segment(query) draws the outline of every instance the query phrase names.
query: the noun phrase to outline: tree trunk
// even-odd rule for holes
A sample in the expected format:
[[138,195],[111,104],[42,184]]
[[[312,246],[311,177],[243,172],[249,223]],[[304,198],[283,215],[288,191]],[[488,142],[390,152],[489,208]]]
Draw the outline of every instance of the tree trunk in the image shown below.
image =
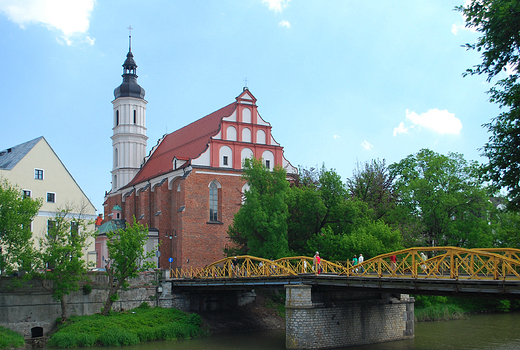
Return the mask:
[[64,320],[68,318],[68,316],[67,304],[66,297],[68,296],[64,295],[61,298],[61,303],[62,319],[64,319]]

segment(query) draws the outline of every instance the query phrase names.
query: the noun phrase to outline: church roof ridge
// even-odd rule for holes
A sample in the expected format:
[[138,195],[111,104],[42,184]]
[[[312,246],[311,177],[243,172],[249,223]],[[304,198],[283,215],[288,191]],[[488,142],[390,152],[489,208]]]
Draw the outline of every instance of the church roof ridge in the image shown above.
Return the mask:
[[161,175],[173,171],[172,162],[174,158],[186,160],[198,158],[207,149],[207,145],[210,141],[211,137],[219,133],[222,118],[230,116],[236,108],[237,102],[233,102],[171,133],[164,136],[155,150],[146,161],[134,178],[123,188],[127,188],[139,183],[149,180],[156,176]]

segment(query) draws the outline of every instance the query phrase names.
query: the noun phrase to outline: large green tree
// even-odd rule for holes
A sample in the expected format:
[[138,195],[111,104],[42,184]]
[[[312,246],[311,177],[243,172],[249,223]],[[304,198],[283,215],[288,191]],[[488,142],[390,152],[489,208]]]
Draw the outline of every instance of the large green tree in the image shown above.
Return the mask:
[[27,271],[31,271],[33,267],[35,253],[32,239],[31,226],[31,222],[37,214],[42,203],[41,199],[32,199],[23,195],[22,191],[18,187],[11,184],[5,179],[0,179],[0,276],[4,270],[5,274],[10,274],[17,268]]
[[409,246],[426,245],[447,245],[465,247],[487,247],[492,245],[492,232],[488,221],[489,213],[494,210],[487,193],[478,176],[478,164],[474,162],[467,162],[461,154],[453,153],[442,155],[427,149],[422,149],[417,153],[409,156],[399,162],[389,166],[391,176],[395,176],[398,199],[397,214],[405,240],[405,244]]
[[244,253],[260,257],[277,259],[284,256],[288,253],[287,224],[288,209],[286,202],[287,191],[289,187],[285,170],[280,167],[275,167],[272,172],[264,166],[261,160],[249,158],[245,160],[243,169],[244,173],[244,179],[249,183],[249,188],[245,193],[245,201],[234,217],[233,222],[228,229],[228,233],[235,247],[227,250],[227,254]]
[[138,223],[134,217],[131,226],[128,222],[126,229],[122,229],[115,231],[111,231],[107,232],[108,262],[105,269],[109,279],[109,292],[103,307],[102,314],[107,315],[111,310],[113,302],[119,299],[118,292],[122,289],[129,287],[129,279],[137,277],[139,273],[154,268],[155,264],[150,260],[155,257],[155,251],[146,252],[144,247],[148,240],[148,228]]
[[306,169],[300,168],[300,179],[288,190],[287,202],[289,211],[288,222],[288,233],[289,247],[292,253],[299,255],[313,255],[316,248],[307,242],[313,238],[321,234],[325,229],[336,234],[348,231],[348,227],[354,222],[352,216],[353,212],[351,207],[346,204],[346,188],[339,175],[334,169],[326,169],[324,165],[319,170],[314,168]]
[[364,165],[358,163],[352,177],[347,180],[347,186],[349,194],[352,198],[358,199],[366,203],[373,210],[374,220],[383,219],[387,222],[391,221],[391,216],[396,204],[396,196],[393,183],[394,177],[390,175],[385,160],[378,160],[366,161]]
[[[483,146],[483,155],[487,156],[489,161],[485,168],[488,179],[492,181],[495,187],[508,189],[509,208],[520,211],[520,84],[518,80],[520,65],[520,0],[472,0],[465,6],[456,7],[465,16],[466,26],[475,30],[482,34],[474,44],[466,44],[467,49],[479,51],[482,55],[482,62],[472,68],[467,70],[466,74],[473,75],[486,75],[489,82],[496,77],[500,78],[489,91],[491,102],[497,104],[504,111],[483,126],[488,128],[491,135],[488,142]],[[499,75],[508,69],[511,74],[504,78]]]
[[86,280],[87,264],[84,258],[84,253],[89,238],[94,238],[95,233],[88,230],[86,220],[81,218],[81,214],[74,216],[71,208],[66,208],[59,211],[53,220],[49,222],[49,229],[47,234],[40,242],[41,251],[40,254],[44,269],[43,278],[53,283],[43,285],[51,292],[54,299],[61,302],[62,319],[68,318],[67,301],[67,295],[80,289],[80,282]]

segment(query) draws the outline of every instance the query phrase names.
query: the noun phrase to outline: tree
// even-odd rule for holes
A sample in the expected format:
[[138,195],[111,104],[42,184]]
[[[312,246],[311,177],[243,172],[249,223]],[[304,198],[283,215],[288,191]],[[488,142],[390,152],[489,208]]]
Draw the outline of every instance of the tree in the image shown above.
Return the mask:
[[308,240],[307,245],[320,252],[320,255],[328,260],[333,260],[342,261],[351,260],[354,254],[358,255],[363,254],[366,259],[385,253],[397,250],[402,249],[401,240],[401,235],[399,230],[393,229],[381,220],[373,220],[373,210],[368,207],[368,204],[358,199],[345,200],[344,206],[348,209],[345,210],[345,215],[351,223],[344,227],[342,231],[334,231],[333,226],[326,226],[319,234]]
[[471,248],[492,246],[491,228],[488,222],[489,213],[493,210],[489,197],[478,176],[478,164],[474,162],[467,163],[461,154],[450,153],[446,156],[434,152],[428,149],[423,149],[414,155],[410,155],[398,163],[392,164],[389,168],[390,174],[396,178],[395,183],[398,196],[397,214],[407,246],[428,245],[447,245]]
[[107,231],[108,262],[105,269],[109,279],[109,293],[103,307],[102,314],[106,316],[110,312],[113,302],[119,299],[118,292],[122,289],[126,289],[129,285],[128,279],[137,277],[139,273],[154,268],[154,264],[151,260],[155,255],[153,251],[145,252],[144,247],[148,240],[148,228],[138,223],[134,216],[132,225],[127,223],[126,229],[122,229],[115,231]]
[[351,198],[356,198],[366,203],[373,211],[375,220],[383,219],[387,222],[390,221],[388,217],[395,208],[396,202],[396,197],[393,184],[394,177],[390,175],[386,164],[385,160],[380,161],[379,159],[366,162],[362,167],[358,162],[352,178],[348,179],[346,183]]
[[320,170],[314,168],[306,169],[301,168],[299,181],[289,189],[287,200],[289,212],[288,223],[288,237],[290,250],[297,255],[313,255],[316,249],[313,245],[309,246],[308,241],[321,234],[323,230],[327,228],[331,232],[338,234],[348,231],[347,226],[352,224],[352,218],[349,212],[349,207],[346,202],[346,189],[339,175],[334,169],[327,170],[323,164]]
[[83,258],[88,238],[94,238],[95,233],[88,230],[86,221],[81,218],[81,213],[78,217],[73,216],[71,208],[66,208],[59,211],[56,215],[53,221],[49,222],[49,230],[46,236],[40,240],[41,256],[41,260],[44,266],[45,270],[43,274],[44,279],[51,281],[51,284],[44,284],[48,290],[50,290],[54,299],[61,302],[62,319],[68,318],[67,304],[67,300],[66,296],[80,289],[80,282],[86,280],[87,264]]
[[511,71],[511,75],[497,81],[494,86],[489,92],[491,102],[506,110],[484,125],[491,134],[489,140],[483,147],[483,153],[490,161],[483,168],[487,178],[492,181],[496,189],[504,188],[508,189],[509,208],[516,211],[520,211],[520,83],[518,82],[520,65],[520,2],[508,0],[473,0],[466,6],[460,6],[456,8],[465,15],[466,27],[475,29],[483,35],[477,39],[476,44],[466,44],[466,49],[475,50],[482,53],[482,62],[472,69],[468,69],[465,75],[487,75],[488,82],[507,69]]
[[[260,257],[276,259],[285,256],[288,252],[287,229],[287,221],[288,211],[286,201],[287,191],[289,187],[285,170],[277,166],[271,171],[264,166],[260,159],[245,159],[243,170],[243,177],[249,183],[249,188],[245,193],[245,201],[234,217],[233,222],[228,229],[228,234],[230,238],[238,247],[241,252]],[[232,254],[237,248],[226,250],[227,254]]]
[[8,276],[17,268],[27,271],[31,271],[33,267],[34,257],[35,253],[32,240],[31,225],[31,221],[35,218],[42,203],[41,199],[32,199],[24,196],[21,190],[4,179],[0,179],[0,249],[4,247],[4,252],[0,251],[0,276],[4,270]]

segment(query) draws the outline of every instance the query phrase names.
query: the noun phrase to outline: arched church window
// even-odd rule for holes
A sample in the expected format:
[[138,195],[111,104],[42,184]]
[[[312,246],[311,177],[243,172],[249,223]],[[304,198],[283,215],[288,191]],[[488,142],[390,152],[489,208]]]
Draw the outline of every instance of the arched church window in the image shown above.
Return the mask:
[[136,124],[136,110],[133,110],[133,123]]
[[219,195],[220,183],[215,180],[210,183],[209,188],[209,221],[212,222],[219,222],[219,216],[220,212],[219,208],[220,206]]
[[118,150],[119,149],[115,148],[114,153],[114,167],[117,167],[118,165]]
[[120,111],[116,110],[116,120],[115,125],[118,126],[119,124],[119,112]]

